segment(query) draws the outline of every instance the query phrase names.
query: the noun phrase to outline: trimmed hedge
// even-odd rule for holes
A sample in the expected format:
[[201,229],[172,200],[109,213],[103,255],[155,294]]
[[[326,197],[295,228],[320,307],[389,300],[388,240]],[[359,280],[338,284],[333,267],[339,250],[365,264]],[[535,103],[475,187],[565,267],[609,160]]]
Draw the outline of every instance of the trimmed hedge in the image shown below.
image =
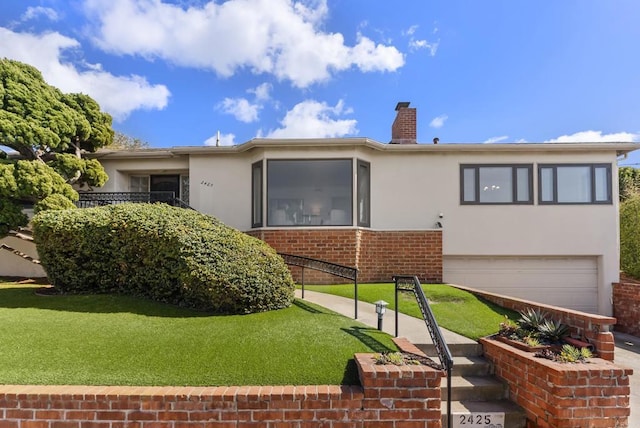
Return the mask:
[[41,261],[52,284],[65,293],[122,293],[218,313],[237,314],[258,312],[288,307],[293,301],[295,284],[285,263],[275,250],[262,241],[229,227],[212,217],[193,211],[160,204],[122,204],[95,208],[57,211],[44,211],[33,217],[34,235]]
[[634,194],[620,204],[620,267],[622,271],[633,278],[640,279],[640,195]]

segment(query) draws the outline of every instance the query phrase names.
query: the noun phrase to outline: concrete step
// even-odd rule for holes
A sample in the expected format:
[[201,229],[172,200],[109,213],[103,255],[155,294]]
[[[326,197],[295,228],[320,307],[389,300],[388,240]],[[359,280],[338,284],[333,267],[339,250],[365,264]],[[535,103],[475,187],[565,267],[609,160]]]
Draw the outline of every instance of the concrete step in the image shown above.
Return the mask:
[[[451,383],[452,388],[451,399],[457,401],[484,401],[501,400],[506,398],[506,388],[503,383],[491,376],[452,376]],[[443,377],[441,385],[441,397],[443,401],[447,399],[447,380]]]
[[[478,343],[465,343],[463,344],[449,344],[449,349],[453,357],[464,356],[481,356],[483,353],[482,346]],[[417,344],[415,345],[427,355],[433,358],[435,357],[437,360],[437,353],[434,345],[429,343],[430,344]]]
[[[494,401],[452,401],[451,406],[451,412],[453,416],[452,422],[454,422],[456,416],[463,415],[468,415],[472,413],[505,413],[505,419],[504,428],[524,428],[526,425],[526,414],[522,408],[510,401],[506,400],[498,400]],[[442,426],[447,428],[447,404],[444,400],[441,405],[442,417]]]
[[482,357],[476,356],[460,356],[458,357],[453,357],[454,363],[452,373],[453,376],[488,376],[492,375],[492,366],[487,360]]

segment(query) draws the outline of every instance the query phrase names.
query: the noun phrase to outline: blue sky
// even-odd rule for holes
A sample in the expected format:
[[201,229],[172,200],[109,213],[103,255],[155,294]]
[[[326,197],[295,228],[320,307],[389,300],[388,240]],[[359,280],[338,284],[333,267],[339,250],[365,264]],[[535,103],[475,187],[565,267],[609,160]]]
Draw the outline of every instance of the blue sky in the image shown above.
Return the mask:
[[[481,143],[565,141],[640,141],[640,3],[636,0],[493,1],[451,0],[300,0],[4,0],[0,8],[0,56],[27,62],[39,68],[48,82],[66,92],[87,92],[114,116],[114,129],[157,147],[212,144],[219,130],[222,144],[239,144],[256,137],[366,137],[387,143],[397,101],[410,101],[418,110],[418,141],[428,144],[436,135],[442,143],[476,142]],[[640,162],[639,154],[624,163]]]

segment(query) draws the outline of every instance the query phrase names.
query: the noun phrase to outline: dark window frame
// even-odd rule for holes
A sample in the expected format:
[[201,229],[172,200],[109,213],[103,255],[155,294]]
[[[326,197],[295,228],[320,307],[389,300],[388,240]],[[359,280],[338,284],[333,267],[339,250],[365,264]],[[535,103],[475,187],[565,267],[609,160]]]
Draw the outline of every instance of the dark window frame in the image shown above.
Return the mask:
[[[356,207],[357,227],[370,227],[371,223],[371,167],[370,162],[365,161],[357,158],[356,172],[357,170],[356,191]],[[361,190],[360,182],[361,178],[360,171],[361,167],[365,167],[367,170],[367,177],[368,179],[366,192],[368,197],[366,199],[366,205],[365,209],[367,214],[366,219],[367,221],[360,222],[361,214],[360,210]]]
[[[537,164],[538,176],[538,194],[537,196],[539,205],[612,205],[613,199],[612,163],[552,163],[548,164]],[[590,201],[584,202],[566,202],[558,201],[558,193],[557,170],[560,167],[573,167],[580,168],[589,167],[590,175]],[[606,183],[608,195],[607,200],[600,201],[596,200],[596,168],[606,168]],[[543,187],[542,186],[542,169],[547,168],[552,169],[553,191],[553,197],[552,201],[543,201],[542,196]]]
[[[251,183],[251,223],[253,228],[263,227],[264,221],[264,209],[263,197],[264,189],[263,160],[261,160],[252,164]],[[259,177],[259,195],[255,195],[256,187],[254,184],[254,178],[257,173]],[[256,198],[258,196],[258,206],[256,207]],[[258,213],[256,216],[256,208],[258,209]],[[258,217],[258,220],[255,218]]]
[[[488,164],[460,164],[460,205],[534,205],[534,195],[533,184],[534,180],[533,173],[533,164],[529,163],[511,163],[501,164],[492,163]],[[512,200],[509,202],[484,202],[480,201],[480,168],[511,168],[512,190]],[[518,184],[517,179],[518,169],[526,169],[528,172],[528,192],[529,198],[525,201],[518,201]],[[464,197],[465,184],[464,179],[464,172],[471,169],[474,171],[474,201],[466,201]]]

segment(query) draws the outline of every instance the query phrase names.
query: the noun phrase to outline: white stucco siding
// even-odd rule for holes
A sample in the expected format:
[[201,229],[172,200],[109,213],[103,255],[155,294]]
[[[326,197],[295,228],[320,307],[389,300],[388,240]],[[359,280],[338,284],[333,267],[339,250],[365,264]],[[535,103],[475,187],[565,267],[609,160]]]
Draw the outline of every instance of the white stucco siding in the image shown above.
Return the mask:
[[129,176],[134,175],[167,174],[189,174],[189,158],[185,156],[176,157],[150,158],[109,159],[99,159],[104,167],[109,179],[104,186],[95,190],[101,192],[129,192]]
[[251,228],[251,167],[252,161],[249,156],[190,156],[190,205],[198,211],[215,216],[224,223],[243,231]]
[[[597,260],[598,291],[596,307],[599,313],[611,315],[611,283],[619,279],[618,195],[615,178],[617,173],[615,152],[609,154],[515,153],[484,153],[375,154],[371,169],[372,205],[372,228],[379,229],[405,230],[431,228],[440,220],[443,225],[443,256],[516,256],[549,257],[587,256]],[[569,163],[612,163],[612,203],[603,205],[537,205],[537,164],[552,164]],[[518,164],[533,164],[533,205],[460,205],[460,164]],[[445,268],[443,281],[449,281]]]

